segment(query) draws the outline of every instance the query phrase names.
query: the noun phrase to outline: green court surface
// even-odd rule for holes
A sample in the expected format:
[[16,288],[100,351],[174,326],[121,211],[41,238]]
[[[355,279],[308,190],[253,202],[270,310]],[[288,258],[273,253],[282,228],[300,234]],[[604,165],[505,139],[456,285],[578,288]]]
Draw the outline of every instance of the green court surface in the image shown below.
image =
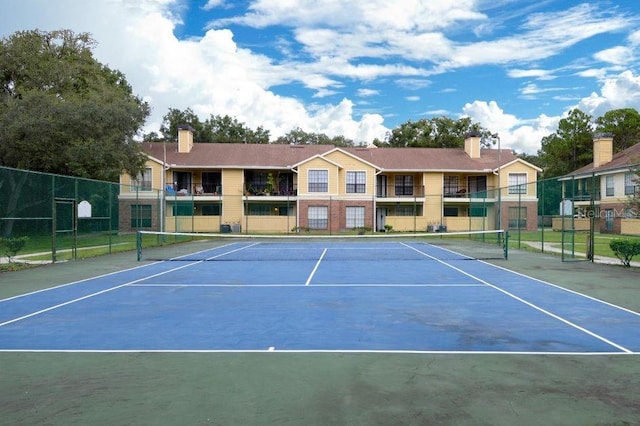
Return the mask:
[[[637,397],[640,387],[640,359],[637,354],[601,355],[437,354],[342,353],[165,353],[0,352],[0,423],[15,425],[52,424],[119,424],[312,425],[340,424],[359,425],[423,425],[428,424],[485,425],[603,425],[636,424],[640,418],[640,403]],[[557,257],[511,250],[509,261],[495,261],[500,265],[640,313],[640,270],[582,262],[562,263]],[[45,266],[23,271],[0,274],[0,299],[138,265],[132,252]]]

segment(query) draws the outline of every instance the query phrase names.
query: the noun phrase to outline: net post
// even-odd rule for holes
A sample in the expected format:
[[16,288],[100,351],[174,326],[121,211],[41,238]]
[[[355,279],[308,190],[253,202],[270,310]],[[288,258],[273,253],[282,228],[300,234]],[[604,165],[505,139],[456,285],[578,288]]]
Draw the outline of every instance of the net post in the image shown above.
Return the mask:
[[136,231],[136,245],[137,261],[141,261],[142,255],[142,235],[140,231]]
[[507,260],[508,258],[509,237],[509,232],[510,231],[506,230],[504,232],[504,259]]

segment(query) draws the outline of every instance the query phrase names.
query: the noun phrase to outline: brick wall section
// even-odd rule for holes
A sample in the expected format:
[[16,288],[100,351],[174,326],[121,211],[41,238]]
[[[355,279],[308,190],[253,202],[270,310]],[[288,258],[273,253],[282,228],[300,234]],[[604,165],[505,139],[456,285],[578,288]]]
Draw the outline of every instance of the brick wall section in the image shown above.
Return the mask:
[[373,202],[361,200],[299,200],[299,226],[303,228],[308,227],[308,208],[311,206],[326,206],[328,210],[329,231],[333,233],[341,232],[347,230],[346,221],[346,207],[365,207],[364,227],[373,228]]
[[502,228],[509,229],[509,207],[526,207],[526,230],[533,231],[537,229],[537,202],[524,202],[520,203],[516,202],[502,202],[501,218]]
[[139,229],[131,228],[131,205],[152,205],[152,225],[150,228],[144,227],[139,230],[160,230],[159,221],[158,201],[132,200],[121,199],[119,202],[119,232],[133,232]]
[[[611,204],[601,205],[600,210],[595,227],[598,230],[603,233],[608,233],[621,234],[621,221],[624,217],[624,213],[627,207],[626,203],[617,203],[615,204]],[[610,209],[613,210],[613,229],[606,229],[606,216],[605,211]]]

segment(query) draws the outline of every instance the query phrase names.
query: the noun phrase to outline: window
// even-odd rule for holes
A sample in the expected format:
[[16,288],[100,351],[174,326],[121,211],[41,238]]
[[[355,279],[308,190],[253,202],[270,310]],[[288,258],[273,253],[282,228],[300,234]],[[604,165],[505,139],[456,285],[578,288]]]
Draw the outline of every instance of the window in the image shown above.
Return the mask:
[[487,217],[487,208],[483,206],[476,206],[472,205],[469,210],[469,216],[472,217]]
[[184,202],[179,202],[175,204],[173,204],[172,208],[173,216],[192,216],[194,212],[194,204],[188,201]]
[[285,204],[279,204],[250,203],[248,206],[248,215],[259,216],[287,216],[289,211],[289,207]]
[[470,194],[469,195],[473,197],[484,198],[487,196],[487,176],[471,176],[468,178],[468,182],[469,190]]
[[203,216],[219,216],[220,214],[220,204],[205,204],[198,206],[202,209],[201,210]]
[[312,229],[328,229],[328,207],[324,206],[310,206],[308,209],[308,227]]
[[346,176],[346,193],[366,193],[366,172],[362,171],[347,171]]
[[247,171],[245,177],[246,185],[247,185],[246,189],[250,195],[261,194],[265,192],[268,186],[268,172],[263,172]]
[[614,176],[606,176],[606,196],[614,196]]
[[346,227],[350,229],[355,228],[361,228],[365,226],[365,208],[361,206],[355,207],[346,207]]
[[222,191],[221,186],[221,172],[202,172],[202,180],[203,192],[209,194],[221,194]]
[[409,175],[399,175],[395,177],[395,195],[413,195],[413,176]]
[[395,207],[395,215],[398,216],[420,216],[421,214],[421,206],[411,205],[399,205]]
[[634,195],[635,193],[635,189],[637,181],[637,176],[633,173],[626,173],[624,177],[624,194],[627,195]]
[[445,206],[444,208],[444,212],[443,212],[445,217],[457,217],[458,215],[458,209],[457,207],[453,207]]
[[186,191],[187,193],[191,192],[192,176],[192,172],[183,172],[175,171],[174,174],[174,190],[177,191],[182,191],[182,192]]
[[131,228],[148,228],[152,227],[152,205],[131,205]]
[[614,230],[614,210],[612,209],[606,209],[605,212],[605,230],[610,231]]
[[145,168],[143,172],[136,178],[132,178],[132,185],[138,190],[144,191],[148,191],[152,190],[152,168]]
[[444,195],[447,196],[455,195],[458,192],[459,188],[459,177],[457,176],[444,176]]
[[508,177],[508,183],[509,187],[508,192],[510,194],[527,194],[527,173],[510,173]]
[[328,170],[308,170],[308,192],[328,192]]
[[508,212],[508,221],[509,221],[508,225],[510,229],[519,229],[526,228],[527,216],[527,207],[509,207]]

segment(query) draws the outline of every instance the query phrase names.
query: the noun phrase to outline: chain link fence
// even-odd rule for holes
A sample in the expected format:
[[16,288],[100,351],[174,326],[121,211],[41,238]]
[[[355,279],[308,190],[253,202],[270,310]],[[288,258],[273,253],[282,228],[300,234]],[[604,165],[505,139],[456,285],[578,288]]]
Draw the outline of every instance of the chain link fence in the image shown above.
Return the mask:
[[480,190],[473,188],[446,195],[428,195],[430,188],[423,188],[427,195],[415,196],[387,194],[359,198],[328,196],[311,199],[294,195],[227,195],[217,191],[213,193],[170,193],[152,188],[149,181],[134,186],[0,167],[0,237],[5,239],[28,237],[28,242],[18,255],[32,261],[58,261],[135,249],[135,230],[178,232],[261,233],[286,234],[305,233],[452,232],[509,229],[512,247],[530,250],[559,252],[565,261],[589,259],[599,243],[593,237],[599,233],[620,234],[629,218],[623,204],[605,211],[600,209],[600,179],[594,175],[592,179],[549,179],[527,184],[515,184],[505,188]]
[[[128,218],[127,230],[136,229],[150,221],[160,224],[159,209],[154,209],[157,217],[151,220],[150,212],[138,206],[147,205],[150,198],[159,205],[161,192],[157,191],[142,191],[136,187],[123,188],[120,184],[79,178],[0,167],[0,236],[5,240],[27,237],[26,245],[17,256],[30,261],[59,261],[135,249],[135,236],[130,232],[122,232],[122,217]],[[128,203],[129,211],[123,216],[121,209],[120,194],[124,192],[130,194],[132,202]]]

